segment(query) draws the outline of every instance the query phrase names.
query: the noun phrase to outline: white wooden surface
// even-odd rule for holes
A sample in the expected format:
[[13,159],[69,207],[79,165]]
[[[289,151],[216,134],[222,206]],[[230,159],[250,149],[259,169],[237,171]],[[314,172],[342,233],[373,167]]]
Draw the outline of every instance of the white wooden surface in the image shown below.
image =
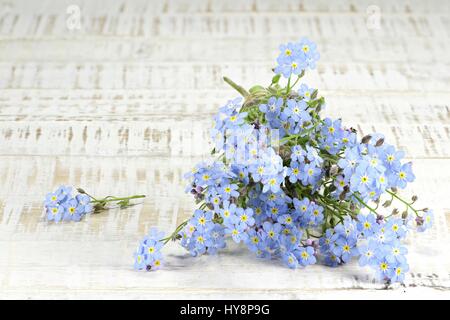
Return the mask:
[[[449,232],[450,228],[450,111],[450,6],[448,1],[301,1],[287,0],[219,1],[215,0],[115,1],[14,1],[0,0],[0,298],[391,298],[449,298],[450,276]],[[269,82],[278,44],[306,36],[317,42],[322,56],[317,70],[306,75],[306,82],[321,90],[327,101],[327,113],[365,132],[384,132],[388,140],[403,149],[413,161],[417,179],[406,194],[419,194],[421,204],[434,207],[437,224],[430,233],[410,236],[409,240],[411,272],[404,286],[385,291],[372,277],[370,272],[352,264],[336,269],[317,266],[292,271],[278,264],[254,259],[245,249],[232,246],[217,257],[192,258],[175,243],[166,248],[167,265],[163,271],[149,273],[132,271],[132,253],[139,239],[153,224],[169,231],[191,214],[194,205],[190,196],[184,194],[183,173],[209,153],[208,131],[212,115],[220,104],[235,95],[220,79],[225,74],[246,86]],[[126,210],[116,210],[90,217],[79,223],[49,224],[43,220],[41,202],[46,192],[63,183],[83,187],[96,195],[146,193],[148,197],[143,204]],[[68,30],[66,8],[77,4],[81,10],[81,30]],[[367,7],[374,4],[382,10],[380,30],[367,28]]]

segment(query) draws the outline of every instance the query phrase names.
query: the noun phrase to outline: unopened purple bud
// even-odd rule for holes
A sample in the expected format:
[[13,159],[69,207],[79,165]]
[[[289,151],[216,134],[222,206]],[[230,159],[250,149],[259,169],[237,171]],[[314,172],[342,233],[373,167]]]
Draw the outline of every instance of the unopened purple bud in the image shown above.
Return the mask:
[[384,216],[379,214],[377,214],[376,221],[378,224],[379,224],[384,221]]
[[308,246],[312,246],[313,242],[313,240],[311,239],[307,239],[306,242],[307,247]]
[[416,217],[416,218],[415,220],[418,226],[422,226],[424,223],[425,222],[423,217]]

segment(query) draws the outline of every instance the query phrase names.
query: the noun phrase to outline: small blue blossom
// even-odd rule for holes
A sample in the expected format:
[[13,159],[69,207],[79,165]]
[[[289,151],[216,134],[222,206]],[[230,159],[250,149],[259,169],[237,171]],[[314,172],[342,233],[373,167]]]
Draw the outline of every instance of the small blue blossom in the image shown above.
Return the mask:
[[262,104],[259,106],[259,110],[265,114],[267,120],[271,120],[278,116],[280,112],[281,108],[283,104],[283,99],[281,98],[272,97],[268,100],[267,104]]
[[303,247],[299,248],[299,250],[295,252],[295,256],[296,256],[298,260],[300,265],[304,266],[311,265],[316,263],[315,252],[314,248],[311,246],[305,246],[307,247]]

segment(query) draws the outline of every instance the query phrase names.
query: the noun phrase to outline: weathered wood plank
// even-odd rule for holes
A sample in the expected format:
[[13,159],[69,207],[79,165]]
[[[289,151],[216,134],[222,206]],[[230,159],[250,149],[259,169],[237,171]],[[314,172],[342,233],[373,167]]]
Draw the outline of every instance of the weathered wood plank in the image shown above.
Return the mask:
[[[110,0],[106,6],[96,1],[8,1],[0,0],[0,199],[0,298],[271,298],[362,297],[375,298],[448,297],[450,286],[450,260],[448,250],[450,223],[449,172],[450,118],[449,1],[423,1],[342,1],[258,0],[246,1],[190,0],[138,1]],[[269,82],[278,44],[305,35],[318,43],[322,58],[317,70],[306,76],[305,82],[320,89],[327,100],[326,115],[343,118],[345,124],[356,127],[364,132],[378,131],[386,134],[387,141],[406,151],[408,159],[413,159],[417,179],[404,194],[419,194],[419,205],[434,207],[437,223],[430,233],[410,236],[408,242],[411,271],[403,288],[383,292],[369,273],[352,264],[339,269],[331,269],[319,266],[293,271],[282,268],[278,263],[255,260],[247,251],[232,246],[218,257],[190,258],[182,248],[172,244],[167,249],[167,269],[156,273],[139,273],[131,270],[131,254],[137,242],[152,224],[169,231],[190,215],[195,206],[190,196],[184,193],[183,173],[208,154],[210,148],[207,129],[218,106],[234,95],[221,80],[222,75],[230,76],[245,85]],[[48,224],[43,220],[41,202],[45,193],[62,183],[82,186],[97,195],[143,193],[148,195],[144,203],[125,210],[115,210],[88,218],[79,223]],[[81,30],[68,30],[66,8],[74,3],[81,8]],[[381,29],[367,28],[367,8],[374,4],[381,9]]]
[[[2,62],[0,66],[0,89],[145,89],[169,89],[176,90],[180,87],[186,89],[213,89],[226,87],[221,76],[227,75],[234,79],[239,79],[241,84],[247,87],[254,84],[256,78],[261,83],[269,83],[273,75],[269,70],[275,65],[272,63],[254,62],[250,64],[237,62],[217,63],[176,63],[172,62],[112,63],[54,63],[50,62],[40,63],[12,63]],[[304,80],[312,86],[327,90],[372,90],[438,92],[448,92],[448,84],[450,80],[449,65],[437,63],[431,68],[428,64],[390,63],[377,62],[371,63],[331,63],[323,62],[313,71],[306,75]]]

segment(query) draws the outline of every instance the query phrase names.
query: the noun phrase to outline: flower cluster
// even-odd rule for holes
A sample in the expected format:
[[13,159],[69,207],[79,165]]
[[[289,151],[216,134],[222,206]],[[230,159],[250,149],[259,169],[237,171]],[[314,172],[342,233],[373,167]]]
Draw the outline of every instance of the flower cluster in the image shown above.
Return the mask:
[[61,186],[54,192],[48,193],[44,202],[47,220],[58,222],[62,220],[80,221],[83,216],[93,211],[93,207],[90,200],[91,200],[88,195],[81,193],[77,194],[74,198],[72,195],[73,191],[71,187]]
[[114,202],[121,208],[129,206],[131,199],[142,198],[146,196],[138,195],[120,198],[112,196],[108,196],[102,199],[97,199],[86,193],[83,189],[79,188],[75,189],[78,193],[73,197],[73,188],[68,186],[60,186],[56,191],[47,194],[44,203],[46,218],[49,221],[61,222],[62,220],[67,221],[79,221],[86,215],[92,213],[96,213],[107,209],[106,205],[109,203]]
[[[259,258],[279,259],[290,268],[302,267],[319,262],[331,266],[338,266],[357,258],[361,266],[372,267],[380,279],[387,282],[402,282],[409,267],[406,259],[407,249],[401,244],[410,229],[424,231],[433,224],[432,210],[414,208],[417,197],[413,196],[410,202],[401,198],[398,191],[415,179],[411,163],[402,161],[405,154],[386,142],[381,134],[373,134],[358,138],[356,130],[345,127],[340,119],[321,118],[320,112],[325,106],[324,98],[318,96],[318,91],[303,84],[294,89],[307,68],[313,68],[319,57],[315,43],[303,38],[300,42],[281,46],[274,77],[269,87],[255,86],[248,91],[227,78],[223,79],[244,97],[230,100],[223,106],[215,117],[211,137],[215,146],[212,152],[216,159],[198,164],[186,177],[189,182],[186,190],[192,194],[199,207],[191,218],[181,224],[168,239],[177,240],[194,256],[216,253],[225,247],[228,239],[243,244]],[[388,214],[381,213],[395,202],[404,207],[403,213],[395,208]],[[279,84],[282,75],[288,79],[285,87]]]
[[307,69],[307,68],[314,69],[317,61],[319,60],[320,56],[317,50],[316,44],[309,40],[304,38],[297,43],[290,43],[280,46],[280,53],[277,59],[278,64],[275,69],[275,73],[281,74],[288,79],[291,75],[299,75]]
[[161,268],[163,264],[163,257],[161,251],[162,246],[163,248],[163,241],[164,233],[152,228],[149,232],[147,236],[142,239],[135,253],[134,259],[135,263],[134,267],[139,270],[145,269],[148,270],[157,270]]

